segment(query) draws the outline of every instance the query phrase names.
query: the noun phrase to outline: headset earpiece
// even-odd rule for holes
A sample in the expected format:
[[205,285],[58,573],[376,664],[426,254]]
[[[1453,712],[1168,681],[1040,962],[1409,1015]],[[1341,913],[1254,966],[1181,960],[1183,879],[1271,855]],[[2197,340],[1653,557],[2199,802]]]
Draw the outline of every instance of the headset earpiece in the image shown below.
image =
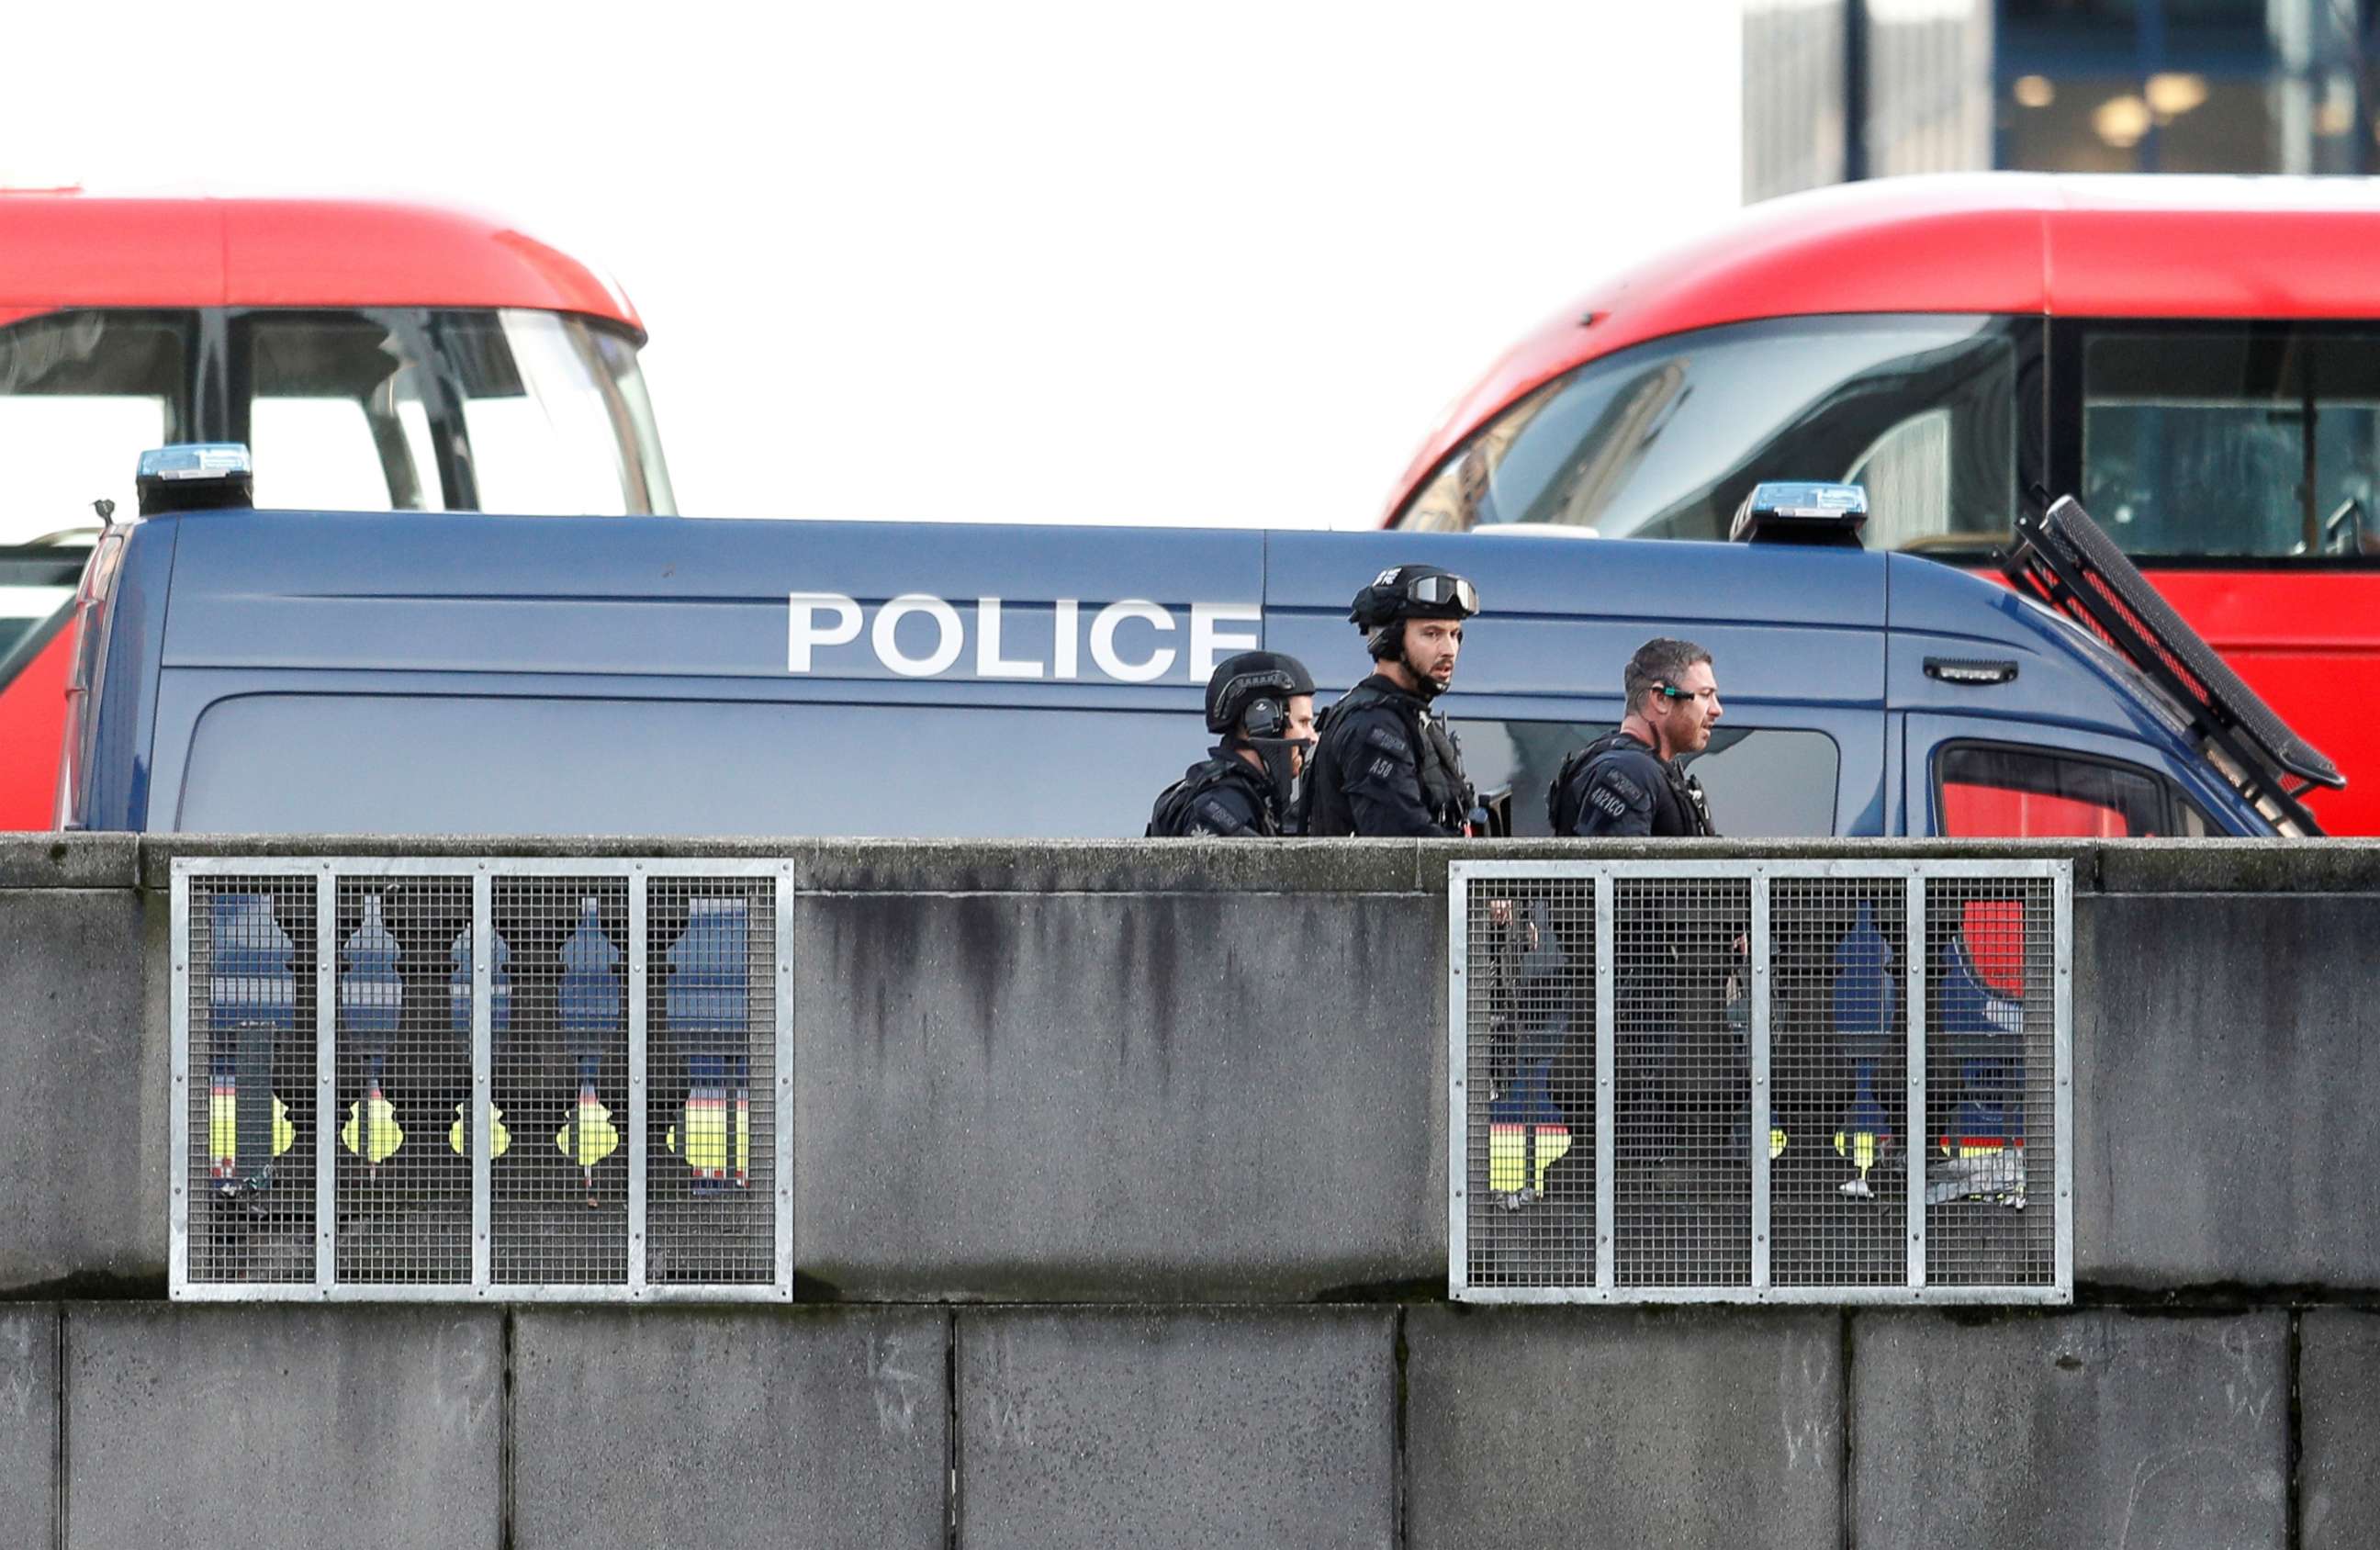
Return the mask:
[[1254,738],[1268,738],[1279,736],[1287,726],[1283,701],[1269,697],[1259,697],[1251,701],[1243,712],[1239,725],[1243,735]]

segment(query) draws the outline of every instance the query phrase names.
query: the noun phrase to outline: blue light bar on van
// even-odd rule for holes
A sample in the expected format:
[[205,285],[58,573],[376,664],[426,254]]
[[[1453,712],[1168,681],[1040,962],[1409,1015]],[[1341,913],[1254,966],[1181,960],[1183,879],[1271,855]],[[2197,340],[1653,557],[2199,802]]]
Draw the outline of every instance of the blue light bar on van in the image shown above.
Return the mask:
[[252,466],[249,448],[242,443],[180,443],[147,450],[140,454],[135,481],[140,514],[143,517],[176,512],[251,507],[253,503]]
[[1867,516],[1867,499],[1863,486],[1839,483],[1780,481],[1756,484],[1739,508],[1730,530],[1730,542],[1779,542],[1859,547],[1858,534]]

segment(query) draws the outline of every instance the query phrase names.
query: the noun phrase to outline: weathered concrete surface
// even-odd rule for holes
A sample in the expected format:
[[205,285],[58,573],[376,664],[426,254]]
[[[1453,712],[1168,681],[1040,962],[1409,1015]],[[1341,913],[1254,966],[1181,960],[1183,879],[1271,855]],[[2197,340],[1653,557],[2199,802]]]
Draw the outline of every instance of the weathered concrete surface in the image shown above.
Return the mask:
[[66,1316],[67,1545],[90,1550],[310,1550],[353,1539],[425,1549],[497,1546],[502,1536],[501,1395],[504,1373],[503,1314],[484,1310],[68,1304]]
[[960,1314],[960,1542],[970,1550],[1274,1546],[1291,1550],[1387,1550],[1396,1542],[1394,1313],[1382,1309],[1110,1311],[1080,1308],[1047,1312],[990,1311]]
[[1406,1315],[1406,1491],[1410,1543],[1436,1547],[1616,1546],[1834,1545],[1840,1542],[1842,1456],[1840,1315],[1832,1311],[1711,1310],[1648,1312],[1593,1309],[1415,1307]]
[[2076,890],[2117,893],[2205,892],[2275,893],[2365,893],[2380,891],[2380,841],[2359,836],[2298,841],[2229,839],[2125,841],[2091,845],[2095,881],[2078,865]]
[[515,1546],[676,1545],[710,1550],[766,1546],[939,1547],[944,1543],[948,1432],[947,1314],[917,1309],[696,1312],[642,1308],[603,1311],[523,1310],[514,1337],[513,1539]]
[[1444,928],[1439,904],[1415,896],[838,896],[800,900],[795,923],[795,1240],[800,1267],[853,1298],[1309,1300],[1330,1288],[1444,1277]]
[[1855,1320],[1852,1386],[1853,1541],[1864,1550],[2064,1550],[2076,1545],[2281,1547],[2287,1529],[2287,1315],[2277,1312],[2223,1317],[2175,1317],[2097,1311],[1979,1321],[1927,1313],[1860,1314]]
[[167,1032],[160,1006],[150,1015],[142,901],[130,890],[0,889],[0,1092],[7,1095],[8,1123],[0,1126],[0,1198],[8,1201],[8,1229],[0,1234],[0,1291],[18,1291],[96,1277],[152,1278],[163,1289],[166,1253]]
[[57,1428],[57,1308],[52,1304],[21,1304],[0,1313],[0,1529],[8,1544],[29,1550],[47,1550],[56,1544]]
[[2340,1163],[2368,1153],[2380,1080],[2380,999],[2370,955],[2358,948],[2380,932],[2380,896],[2171,895],[2078,900],[2075,963],[2076,1254],[2079,1281],[2131,1289],[2243,1284],[2362,1289],[2380,1287],[2380,1218],[2358,1169]]
[[[1971,859],[2073,859],[2078,890],[2092,889],[2102,847],[2083,842],[1916,840],[1491,841],[1330,840],[1257,844],[1216,841],[930,841],[744,837],[505,837],[498,848],[505,855],[561,857],[722,856],[785,860],[803,890],[832,892],[1016,891],[1427,892],[1444,897],[1447,862],[1457,858],[1609,860],[1772,857],[1888,859],[1949,856]],[[140,838],[138,869],[141,887],[166,888],[175,856],[268,855],[486,855],[492,847],[487,836],[218,835],[163,834]],[[32,836],[75,847],[126,842],[121,836]]]
[[129,888],[138,884],[140,837],[132,834],[0,831],[0,888]]
[[2380,1314],[2369,1310],[2315,1309],[2301,1315],[2299,1379],[2301,1451],[2300,1470],[2301,1550],[2365,1550],[2380,1542]]

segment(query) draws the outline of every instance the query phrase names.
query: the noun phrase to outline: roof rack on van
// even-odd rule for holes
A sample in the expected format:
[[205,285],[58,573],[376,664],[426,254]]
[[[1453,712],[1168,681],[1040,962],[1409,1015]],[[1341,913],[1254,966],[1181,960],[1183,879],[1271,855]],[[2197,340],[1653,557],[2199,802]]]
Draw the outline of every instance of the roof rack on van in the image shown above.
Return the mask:
[[2015,544],[2000,562],[2004,573],[2020,587],[2079,622],[2168,693],[2207,745],[2213,762],[2240,794],[2276,817],[2286,816],[2310,834],[2322,830],[2301,799],[2317,786],[2340,790],[2348,781],[2328,758],[2289,728],[2148,583],[2082,505],[2068,495],[2037,511],[2038,501],[2021,508],[2015,522]]

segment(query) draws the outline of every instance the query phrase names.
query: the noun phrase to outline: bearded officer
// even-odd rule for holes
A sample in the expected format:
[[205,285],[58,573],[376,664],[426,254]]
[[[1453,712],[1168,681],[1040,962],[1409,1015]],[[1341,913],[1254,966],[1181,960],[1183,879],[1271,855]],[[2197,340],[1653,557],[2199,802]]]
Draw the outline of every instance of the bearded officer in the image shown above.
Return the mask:
[[1287,832],[1294,784],[1314,742],[1313,679],[1301,661],[1284,654],[1253,650],[1219,662],[1209,680],[1205,697],[1206,725],[1222,740],[1159,796],[1145,833],[1151,837],[1269,837]]
[[1306,832],[1313,836],[1447,837],[1465,834],[1475,801],[1456,742],[1431,702],[1450,686],[1463,640],[1463,623],[1479,612],[1473,584],[1437,566],[1406,563],[1383,572],[1355,595],[1349,617],[1364,634],[1376,671],[1333,706],[1323,721],[1311,786]]

